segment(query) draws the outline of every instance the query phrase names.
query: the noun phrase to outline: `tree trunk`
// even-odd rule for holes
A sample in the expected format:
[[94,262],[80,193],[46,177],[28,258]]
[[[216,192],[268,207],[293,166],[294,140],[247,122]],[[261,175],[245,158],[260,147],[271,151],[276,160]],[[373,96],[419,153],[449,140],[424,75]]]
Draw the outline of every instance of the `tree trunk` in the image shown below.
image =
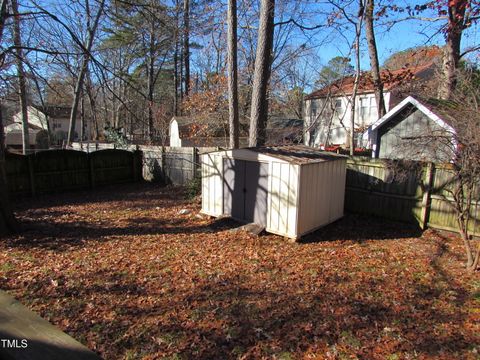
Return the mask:
[[239,148],[239,119],[238,96],[237,46],[237,7],[236,0],[229,0],[228,5],[228,83],[229,111],[229,144],[230,148]]
[[86,90],[89,101],[91,112],[92,119],[93,133],[93,137],[92,134],[92,129],[90,129],[90,134],[94,141],[99,139],[99,133],[98,122],[97,111],[96,100],[93,93],[92,84],[90,74],[90,72],[87,72],[86,79]]
[[95,17],[94,22],[91,28],[88,28],[88,38],[87,45],[84,51],[82,63],[75,87],[74,93],[74,97],[70,117],[70,122],[68,135],[66,147],[70,147],[74,139],[76,120],[81,94],[86,73],[87,73],[89,61],[91,56],[91,51],[94,41],[95,35],[99,22],[101,16],[104,8],[105,0],[101,0],[98,11]]
[[176,117],[178,114],[178,102],[179,98],[178,81],[178,30],[175,30],[175,37],[174,42],[175,40],[174,57],[174,90],[173,109],[173,113]]
[[361,73],[360,52],[360,41],[362,24],[364,16],[364,11],[363,0],[359,0],[359,6],[358,19],[355,25],[355,49],[356,71],[351,99],[351,124],[349,144],[350,150],[350,155],[353,156],[354,154],[355,143],[354,139],[355,135],[355,126],[356,104],[356,100]]
[[[2,108],[0,106],[0,236],[2,236],[17,231],[18,225],[13,214],[13,212],[10,206],[8,191],[7,181],[5,169],[5,158],[4,135],[3,112]],[[3,3],[2,5],[2,11],[3,9]]]
[[83,90],[81,95],[80,112],[81,125],[80,130],[80,142],[82,143],[84,140],[84,136],[85,118],[85,105],[84,94]]
[[377,106],[378,118],[380,118],[385,115],[386,111],[383,93],[383,83],[381,78],[379,62],[376,42],[374,28],[374,0],[366,0],[365,9],[365,23],[366,37],[368,45],[368,50],[370,59],[371,69],[374,85],[375,97]]
[[469,269],[469,270],[473,271],[477,270],[480,266],[480,243],[479,243],[476,250],[476,254],[472,265]]
[[451,99],[457,83],[457,75],[456,71],[458,67],[460,58],[460,50],[462,34],[464,27],[465,13],[469,0],[461,0],[459,1],[450,1],[448,7],[448,25],[446,33],[446,43],[443,56],[443,65],[442,69],[443,75],[442,81],[439,90],[439,97],[442,99]]
[[271,69],[274,28],[274,16],[275,0],[261,0],[260,16],[254,73],[254,77],[252,93],[250,126],[249,139],[249,146],[253,147],[258,146],[263,146],[266,141],[266,130],[268,111],[268,105],[267,92]]
[[188,96],[190,89],[190,62],[189,37],[190,29],[189,25],[190,15],[190,5],[189,0],[184,0],[184,14],[183,12],[184,19],[184,51],[183,56],[185,71],[184,75],[185,87],[185,95]]
[[155,28],[155,24],[152,16],[150,27],[149,52],[149,56],[147,64],[148,91],[147,97],[148,103],[148,127],[149,141],[153,142],[154,138],[153,134],[154,130],[153,107],[154,95],[154,72],[155,50],[155,40],[154,36]]
[[24,58],[23,57],[21,34],[20,17],[18,10],[18,5],[17,0],[12,0],[11,3],[14,16],[14,44],[16,48],[16,55],[17,75],[19,83],[19,96],[22,118],[22,144],[23,154],[27,154],[30,147],[28,116],[27,103],[26,84],[25,73],[23,65]]
[[[19,228],[10,205],[5,168],[5,158],[3,112],[1,105],[0,106],[0,236],[6,235],[15,231]],[[7,16],[7,0],[1,0],[0,7],[0,44],[2,42],[5,21]]]

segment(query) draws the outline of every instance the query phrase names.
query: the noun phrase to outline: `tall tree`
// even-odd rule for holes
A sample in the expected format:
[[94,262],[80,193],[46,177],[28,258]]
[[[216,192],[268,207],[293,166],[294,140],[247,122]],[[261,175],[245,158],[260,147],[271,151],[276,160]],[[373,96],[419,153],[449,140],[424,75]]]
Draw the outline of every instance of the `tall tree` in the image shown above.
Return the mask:
[[184,94],[188,97],[190,89],[190,0],[184,0],[183,17],[184,15],[184,24],[183,22],[184,29],[183,36],[184,34],[183,43],[183,56],[184,66],[185,74],[184,72],[185,90]]
[[174,22],[175,20],[174,29],[174,52],[173,56],[174,66],[174,70],[173,74],[174,78],[174,88],[173,109],[173,113],[175,116],[178,115],[179,109],[179,100],[180,96],[179,92],[182,90],[178,88],[181,87],[181,80],[180,75],[179,66],[183,66],[182,65],[179,60],[179,47],[180,49],[179,42],[180,38],[179,34],[180,26],[179,27],[180,19],[180,5],[179,0],[175,0],[175,13]]
[[354,66],[350,62],[350,58],[340,56],[336,56],[328,61],[327,65],[323,66],[319,74],[318,79],[315,83],[315,86],[320,88],[329,85],[335,81],[345,77],[346,76],[350,76],[355,74],[355,70]]
[[366,37],[367,41],[371,67],[371,71],[373,80],[376,102],[377,106],[378,118],[381,118],[386,112],[384,99],[383,92],[383,83],[381,78],[377,47],[374,28],[374,9],[375,5],[374,0],[366,0],[365,5],[365,23]]
[[356,105],[357,94],[361,75],[360,50],[361,33],[362,25],[364,18],[364,5],[363,0],[358,0],[358,13],[356,21],[352,20],[355,28],[355,41],[354,46],[356,66],[356,73],[355,75],[353,89],[350,101],[351,121],[349,141],[350,155],[353,156],[354,154],[355,140],[355,127]]
[[[10,233],[16,230],[18,226],[12,211],[9,200],[7,182],[5,168],[5,156],[4,137],[3,110],[0,105],[0,236]],[[5,22],[7,15],[7,0],[1,0],[0,7],[0,43],[2,42]]]
[[229,108],[229,135],[230,139],[229,142],[230,148],[239,148],[239,116],[238,93],[238,79],[237,56],[237,7],[236,0],[228,0],[228,15],[227,13],[228,20],[228,86]]
[[266,140],[266,129],[268,113],[268,100],[267,95],[268,87],[271,71],[273,45],[275,0],[261,0],[260,14],[257,45],[255,62],[251,106],[251,114],[249,134],[249,146],[253,147],[265,145]]
[[21,35],[21,22],[17,0],[11,0],[12,11],[14,18],[14,44],[16,48],[16,61],[19,92],[19,97],[21,110],[22,128],[22,144],[23,154],[27,154],[28,150],[30,149],[28,116],[27,103],[27,99],[26,80],[24,66],[24,60]]
[[471,0],[450,0],[447,4],[448,23],[445,31],[446,39],[446,43],[443,56],[443,77],[439,93],[440,97],[444,99],[451,99],[457,83],[457,70],[461,54],[460,50],[463,31],[470,23],[470,13],[466,11],[471,8]]
[[92,17],[90,13],[90,7],[89,0],[85,0],[87,37],[86,44],[83,49],[83,54],[81,64],[75,85],[74,96],[70,117],[70,122],[67,142],[67,146],[70,146],[74,139],[75,135],[75,126],[79,108],[80,100],[82,94],[83,86],[85,78],[91,57],[91,53],[100,19],[104,10],[105,0],[100,0],[96,14],[93,18],[93,23],[92,21]]

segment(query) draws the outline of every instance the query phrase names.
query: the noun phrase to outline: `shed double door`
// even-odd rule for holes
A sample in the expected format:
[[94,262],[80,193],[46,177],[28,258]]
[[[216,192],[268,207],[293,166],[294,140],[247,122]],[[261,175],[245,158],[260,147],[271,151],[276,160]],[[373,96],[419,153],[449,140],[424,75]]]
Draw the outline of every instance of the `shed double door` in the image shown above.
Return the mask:
[[236,219],[248,222],[253,222],[263,226],[267,226],[267,203],[268,181],[268,164],[259,162],[234,159],[223,159],[224,175],[224,214],[229,215]]

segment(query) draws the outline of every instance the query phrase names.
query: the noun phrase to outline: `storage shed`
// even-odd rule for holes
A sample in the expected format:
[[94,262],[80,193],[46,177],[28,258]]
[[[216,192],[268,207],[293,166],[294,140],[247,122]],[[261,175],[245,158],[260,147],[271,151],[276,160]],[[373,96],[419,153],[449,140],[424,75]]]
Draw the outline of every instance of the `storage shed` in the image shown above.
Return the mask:
[[338,219],[343,216],[346,171],[346,157],[339,155],[320,151],[306,146],[294,146],[247,148],[212,152],[201,155],[202,169],[202,213],[216,217],[225,215],[244,222],[254,222],[265,227],[265,231],[296,239]]
[[457,115],[456,106],[454,102],[430,98],[420,101],[412,97],[408,96],[368,128],[363,135],[363,141],[367,148],[371,148],[373,157],[377,158],[400,159],[435,162],[449,162],[454,156],[454,149],[456,148],[455,131],[448,123],[454,123]]

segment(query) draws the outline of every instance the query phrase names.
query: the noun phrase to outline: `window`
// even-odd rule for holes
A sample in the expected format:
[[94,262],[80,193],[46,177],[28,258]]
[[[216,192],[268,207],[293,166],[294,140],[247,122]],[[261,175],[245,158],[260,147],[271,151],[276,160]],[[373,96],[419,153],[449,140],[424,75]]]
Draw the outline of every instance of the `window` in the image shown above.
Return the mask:
[[315,100],[311,100],[310,102],[310,106],[311,118],[316,117],[317,113],[317,104]]
[[358,120],[359,126],[366,126],[370,124],[377,119],[377,109],[375,97],[371,96],[372,97],[364,97],[359,99]]
[[335,113],[338,118],[340,118],[343,114],[342,100],[341,99],[337,99],[336,101],[335,99],[334,109]]
[[360,107],[359,116],[362,123],[369,117],[370,113],[370,99],[368,98],[360,98]]

